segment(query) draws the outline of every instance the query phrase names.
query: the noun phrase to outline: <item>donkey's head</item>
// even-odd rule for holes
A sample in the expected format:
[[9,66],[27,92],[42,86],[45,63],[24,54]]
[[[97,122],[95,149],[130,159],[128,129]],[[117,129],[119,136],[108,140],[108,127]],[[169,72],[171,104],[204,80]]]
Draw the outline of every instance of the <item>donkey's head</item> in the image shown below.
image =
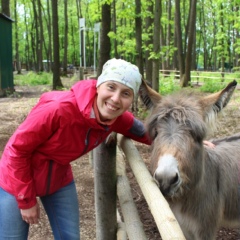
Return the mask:
[[140,89],[140,95],[143,102],[151,112],[146,122],[149,135],[152,140],[151,168],[153,176],[163,194],[167,197],[172,198],[177,198],[187,191],[194,188],[202,176],[204,161],[203,141],[207,133],[207,122],[215,117],[217,113],[221,111],[227,104],[236,86],[237,82],[233,81],[224,89],[217,93],[206,96],[202,96],[193,93],[181,92],[164,97],[161,96],[151,88],[150,89],[144,81]]

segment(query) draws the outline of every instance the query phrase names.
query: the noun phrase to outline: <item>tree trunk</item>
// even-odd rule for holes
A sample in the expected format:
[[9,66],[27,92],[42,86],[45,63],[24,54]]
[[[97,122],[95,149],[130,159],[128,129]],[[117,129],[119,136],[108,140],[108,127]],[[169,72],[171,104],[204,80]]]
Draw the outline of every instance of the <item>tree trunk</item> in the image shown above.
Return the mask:
[[2,13],[5,14],[5,15],[10,17],[10,0],[1,0],[1,5]]
[[168,19],[169,22],[167,26],[167,31],[166,44],[168,48],[167,55],[166,64],[166,68],[169,69],[170,69],[170,58],[171,56],[170,49],[172,37],[171,31],[172,27],[170,23],[172,20],[172,2],[170,1],[168,1],[167,9]]
[[[151,16],[149,16],[145,19],[145,25],[146,31],[148,35],[148,38],[145,43],[146,46],[150,46],[153,42],[153,36],[151,28],[153,24],[153,18],[152,16],[154,16],[153,9],[153,3],[151,0],[151,4],[148,5],[148,11],[152,14],[148,14]],[[145,58],[144,60],[146,72],[146,80],[152,83],[152,68],[153,66],[152,59],[149,59],[150,55],[150,51],[148,48],[145,52]]]
[[51,22],[50,5],[49,0],[47,0],[47,14],[48,22],[47,27],[49,35],[48,34],[49,39],[48,44],[48,49],[47,58],[48,62],[47,63],[47,67],[48,71],[53,70],[53,64],[52,66],[53,61],[52,50],[52,26]]
[[[166,38],[164,34],[165,34],[163,28],[162,23],[161,25],[161,20],[160,23],[160,46],[162,49],[166,48]],[[163,56],[161,53],[160,62],[161,69],[165,70],[166,68],[166,51]],[[163,13],[162,10],[162,4],[160,4],[160,10],[159,8],[160,14],[160,20],[161,18]]]
[[136,65],[138,66],[139,70],[143,77],[144,71],[143,66],[143,62],[142,45],[142,27],[141,10],[141,0],[135,0],[135,15],[136,13],[135,22],[136,40]]
[[53,53],[54,51],[53,58],[54,62],[53,67],[53,90],[56,90],[63,87],[63,85],[60,78],[60,67],[59,48],[59,39],[58,20],[58,0],[52,0],[52,17],[53,35]]
[[[29,36],[30,35],[26,34],[26,39],[24,49],[25,49],[25,53],[23,54],[25,54],[26,64],[26,70],[29,71],[30,67],[30,47]],[[27,16],[28,15],[24,14],[24,18],[25,28],[26,33],[30,32],[29,31],[29,27],[27,23]],[[24,10],[25,14],[27,12],[26,10],[26,6],[24,3]]]
[[65,21],[64,30],[64,48],[63,65],[63,75],[66,76],[67,76],[67,63],[68,65],[67,61],[68,47],[68,15],[67,0],[64,0],[64,17]]
[[15,57],[17,70],[17,74],[21,74],[21,67],[19,55],[19,47],[18,32],[18,23],[17,18],[18,20],[17,11],[17,7],[16,9],[17,3],[17,2],[18,1],[14,0],[14,4],[15,6],[14,11],[15,23],[14,21],[15,27],[15,50],[16,52]]
[[182,87],[188,87],[191,81],[191,69],[192,57],[193,53],[194,35],[196,26],[196,8],[197,0],[192,0],[190,5],[189,16],[189,28],[187,32],[188,32],[188,40],[186,57],[185,64],[185,76],[181,84]]
[[39,67],[39,71],[42,72],[43,72],[44,68],[43,70],[43,44],[45,40],[44,39],[43,27],[42,14],[42,9],[41,0],[38,0],[38,11],[39,27],[39,39],[36,40],[39,42],[39,47],[38,51],[39,59],[38,58],[39,62],[38,63]]
[[[222,38],[221,43],[221,49],[220,53],[221,59],[221,70],[222,82],[224,81],[225,71],[224,65],[225,61],[224,46],[224,38]],[[220,7],[220,23],[221,23],[220,27],[222,35],[224,35],[225,34],[224,29],[224,20],[223,9],[223,5],[221,2]]]
[[158,57],[160,50],[160,21],[161,17],[160,14],[161,4],[161,0],[155,0],[155,2],[154,27],[153,46],[153,51],[155,54],[156,55],[154,59],[153,60],[153,64],[152,83],[152,88],[158,92],[159,92],[159,68],[160,70],[159,61],[159,57]]
[[[112,4],[113,8],[112,21],[113,31],[115,34],[116,36],[117,34],[117,29],[116,18],[117,20],[116,11],[116,0],[113,0]],[[119,58],[118,50],[117,47],[118,43],[116,38],[115,37],[113,41],[114,47],[113,45],[114,53],[115,58]]]
[[181,22],[180,2],[180,1],[181,0],[175,0],[175,25],[176,37],[178,58],[178,66],[180,73],[180,79],[184,76],[185,70],[184,62],[183,45],[182,37]]
[[[238,51],[234,50],[234,61],[233,66],[240,67],[240,53]],[[239,29],[235,29],[235,37],[233,37],[234,41],[237,42],[237,39],[240,39],[240,31]],[[235,14],[238,14],[240,10],[240,7],[239,6],[235,6]],[[236,23],[235,21],[233,25],[237,24]]]
[[34,45],[36,46],[35,50],[36,62],[34,63],[35,65],[35,71],[38,72],[39,72],[40,68],[39,62],[40,62],[39,58],[40,60],[39,54],[40,56],[39,50],[39,46],[40,44],[39,39],[40,41],[39,36],[39,20],[37,12],[36,1],[32,0],[31,3],[32,1],[33,10],[34,24],[33,24],[34,26],[35,38],[32,39],[36,41],[35,42]]
[[111,44],[110,39],[108,36],[109,31],[110,33],[111,27],[111,8],[109,4],[103,4],[102,7],[102,25],[100,37],[100,46],[99,63],[98,67],[97,76],[98,76],[101,74],[102,70],[102,68],[105,62],[110,59]]

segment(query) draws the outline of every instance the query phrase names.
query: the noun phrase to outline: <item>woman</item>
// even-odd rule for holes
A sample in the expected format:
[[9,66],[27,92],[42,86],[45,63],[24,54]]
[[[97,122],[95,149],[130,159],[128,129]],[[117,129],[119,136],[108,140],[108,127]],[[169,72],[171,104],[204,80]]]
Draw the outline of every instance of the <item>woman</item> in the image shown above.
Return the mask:
[[80,240],[78,199],[70,163],[91,150],[104,141],[112,131],[117,132],[142,143],[150,144],[145,132],[143,124],[132,115],[128,110],[138,92],[141,82],[141,75],[135,65],[120,59],[110,59],[103,67],[102,73],[97,80],[83,80],[74,85],[70,91],[54,91],[43,94],[37,104],[32,110],[26,119],[18,128],[8,142],[4,150],[0,163],[0,239],[28,239],[29,224],[37,224],[40,216],[38,203],[36,198],[39,197],[47,213],[55,239]]

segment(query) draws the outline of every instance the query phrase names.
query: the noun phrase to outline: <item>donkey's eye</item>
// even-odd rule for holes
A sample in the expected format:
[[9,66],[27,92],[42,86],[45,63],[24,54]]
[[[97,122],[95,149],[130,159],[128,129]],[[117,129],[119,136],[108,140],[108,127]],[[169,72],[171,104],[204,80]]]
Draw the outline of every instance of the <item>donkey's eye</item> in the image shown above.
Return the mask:
[[155,129],[154,136],[154,140],[156,138],[158,134],[157,129]]

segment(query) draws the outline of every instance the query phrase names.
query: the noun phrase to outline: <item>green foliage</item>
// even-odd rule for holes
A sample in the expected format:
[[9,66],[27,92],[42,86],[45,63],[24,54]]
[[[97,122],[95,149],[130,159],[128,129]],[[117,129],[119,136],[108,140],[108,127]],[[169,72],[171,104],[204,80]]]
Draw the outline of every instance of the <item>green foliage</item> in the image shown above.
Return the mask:
[[175,83],[173,79],[174,78],[169,77],[167,78],[162,78],[162,80],[160,82],[160,89],[159,91],[161,95],[166,95],[174,92],[180,90],[180,85]]
[[[196,49],[197,56],[196,65],[218,68],[223,57],[226,63],[231,61],[236,65],[237,53],[240,54],[240,41],[238,37],[240,29],[239,1],[235,1],[219,0],[215,1],[205,0],[199,0],[197,4],[196,39]],[[68,15],[67,19],[64,16],[64,1],[60,0],[58,6],[59,19],[60,57],[60,61],[63,61],[65,32],[63,31],[68,20],[68,25],[68,63],[78,65],[79,61],[79,21],[78,17],[86,19],[86,28],[85,35],[87,66],[93,65],[93,52],[98,43],[93,44],[95,35],[93,29],[95,23],[101,22],[101,8],[102,4],[112,4],[114,0],[84,0],[80,1],[70,0],[66,1],[68,5],[67,9]],[[154,1],[141,1],[142,33],[142,47],[143,51],[150,51],[150,59],[158,59],[162,62],[168,60],[171,67],[175,67],[173,61],[176,52],[175,25],[174,21],[175,11],[175,5],[174,1],[163,1],[161,7],[162,11],[161,22],[162,40],[159,52],[153,53],[153,45],[145,42],[153,36],[154,24],[146,28],[146,18],[154,18],[149,6],[154,5]],[[13,24],[13,56],[16,57],[16,46],[15,32],[18,32],[18,54],[22,63],[36,63],[37,59],[35,49],[38,49],[39,39],[37,39],[36,30],[40,28],[34,18],[33,5],[35,1],[25,0],[17,0],[17,16],[14,16],[14,11],[12,11],[12,17],[15,21]],[[115,1],[116,17],[116,33],[110,31],[109,36],[112,41],[116,40],[118,54],[131,61],[135,60],[136,53],[135,24],[135,2],[131,0],[124,1]],[[43,32],[44,38],[39,41],[44,41],[43,55],[43,59],[49,59],[50,35],[49,26],[51,23],[51,1],[41,1],[41,6],[43,25]],[[189,12],[190,2],[186,1],[180,1],[181,22],[183,45],[187,45],[186,29],[189,19]],[[14,5],[14,1],[10,1],[10,8],[14,10]],[[111,47],[113,57],[115,52],[113,43]],[[172,2],[171,9],[168,8]],[[75,4],[79,2],[79,7]]]
[[16,75],[14,75],[14,81],[15,85],[25,85],[29,86],[46,85],[50,85],[52,82],[52,74],[44,72],[38,73],[36,73],[31,71],[26,74]]
[[205,92],[207,92],[212,93],[217,92],[223,89],[227,84],[226,82],[221,82],[214,80],[209,80],[205,81],[203,85],[200,87],[200,91]]

